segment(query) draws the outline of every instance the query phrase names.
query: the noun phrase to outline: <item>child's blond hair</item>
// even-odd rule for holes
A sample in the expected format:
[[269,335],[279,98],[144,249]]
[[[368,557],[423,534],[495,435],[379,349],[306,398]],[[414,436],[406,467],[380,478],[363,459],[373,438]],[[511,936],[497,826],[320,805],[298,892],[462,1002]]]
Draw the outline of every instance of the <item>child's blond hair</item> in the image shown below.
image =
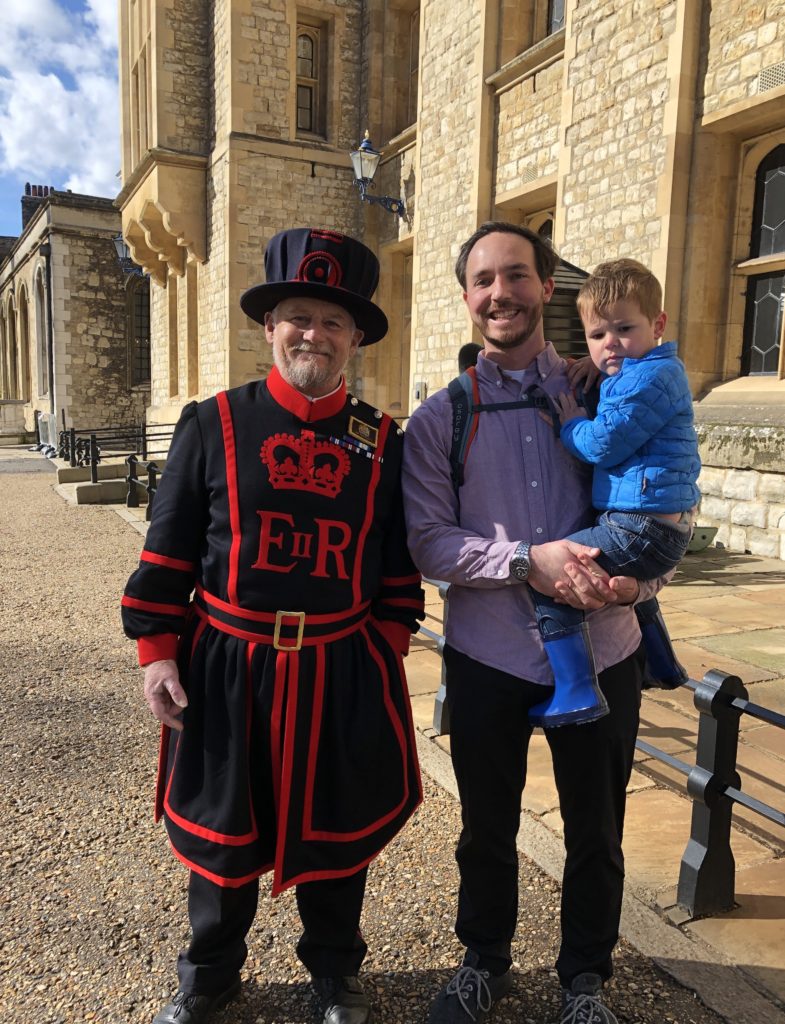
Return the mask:
[[579,313],[584,321],[592,312],[604,317],[610,307],[622,301],[634,301],[646,318],[652,321],[662,312],[662,289],[660,283],[651,271],[638,261],[626,257],[600,263],[581,286],[576,300]]

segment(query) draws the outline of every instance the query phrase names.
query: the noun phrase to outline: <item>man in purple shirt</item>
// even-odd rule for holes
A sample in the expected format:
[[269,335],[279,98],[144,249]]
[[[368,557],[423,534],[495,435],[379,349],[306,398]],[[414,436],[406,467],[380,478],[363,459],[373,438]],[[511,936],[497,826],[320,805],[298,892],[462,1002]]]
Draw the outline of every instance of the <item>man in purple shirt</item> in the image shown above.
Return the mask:
[[[621,845],[626,789],[633,761],[641,691],[640,634],[631,604],[654,593],[658,585],[605,574],[591,558],[600,552],[560,538],[592,523],[591,468],[572,457],[557,439],[549,414],[536,406],[481,413],[457,494],[451,477],[452,403],[445,388],[414,412],[406,431],[403,476],[409,544],[415,562],[425,576],[450,582],[450,607],[445,650],[452,758],[461,798],[463,826],[456,853],[461,878],[455,932],[466,948],[463,964],[432,1005],[429,1024],[468,1024],[485,1020],[494,1003],[511,989],[511,944],[517,921],[518,875],[516,844],[530,735],[529,708],[541,702],[554,682],[543,648],[527,583],[586,611],[600,684],[611,712],[590,724],[546,730],[560,801],[566,849],[561,911],[562,942],[556,965],[562,988],[563,1019],[591,1024],[617,1020],[602,1003],[602,986],[612,973],[611,954],[618,938],[624,871]],[[455,268],[469,312],[485,343],[475,369],[482,404],[514,402],[534,386],[551,397],[568,390],[567,364],[545,339],[542,312],[553,291],[557,257],[546,241],[527,229],[504,223],[484,224],[462,247]]]

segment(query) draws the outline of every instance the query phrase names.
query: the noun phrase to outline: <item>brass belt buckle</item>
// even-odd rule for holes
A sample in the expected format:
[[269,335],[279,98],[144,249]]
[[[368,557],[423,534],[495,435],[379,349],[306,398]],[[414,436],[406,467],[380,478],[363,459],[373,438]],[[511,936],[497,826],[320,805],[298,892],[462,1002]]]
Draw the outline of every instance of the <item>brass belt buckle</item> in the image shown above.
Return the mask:
[[[273,641],[273,646],[275,650],[284,651],[291,651],[296,652],[301,650],[306,614],[300,611],[292,611],[278,610],[276,614]],[[284,618],[298,618],[297,635],[293,644],[286,642],[282,643],[280,633]]]

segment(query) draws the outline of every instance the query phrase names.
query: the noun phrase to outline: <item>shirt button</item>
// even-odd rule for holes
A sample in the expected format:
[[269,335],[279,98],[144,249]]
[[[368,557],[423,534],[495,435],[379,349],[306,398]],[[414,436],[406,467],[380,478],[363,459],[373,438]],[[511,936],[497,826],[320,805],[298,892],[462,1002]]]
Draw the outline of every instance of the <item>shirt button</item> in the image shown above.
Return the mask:
[[542,528],[536,528],[536,531],[535,531],[538,535],[541,534],[542,534],[543,530]]
[[526,436],[525,440],[527,441],[525,442],[530,442],[532,441],[532,437],[530,436]]
[[534,489],[535,488],[538,486],[538,482],[535,480],[536,481],[532,481],[531,485]]

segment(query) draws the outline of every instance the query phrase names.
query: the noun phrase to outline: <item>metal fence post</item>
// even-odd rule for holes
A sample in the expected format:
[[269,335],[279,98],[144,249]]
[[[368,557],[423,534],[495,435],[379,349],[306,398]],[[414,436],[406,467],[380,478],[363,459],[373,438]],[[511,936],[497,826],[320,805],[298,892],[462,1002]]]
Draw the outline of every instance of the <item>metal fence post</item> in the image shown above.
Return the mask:
[[69,432],[69,462],[71,467],[74,468],[77,466],[76,443],[76,430],[72,427]]
[[740,788],[740,778],[735,768],[741,711],[731,705],[735,698],[747,699],[747,691],[738,677],[710,669],[695,690],[695,705],[700,713],[695,767],[688,776],[687,789],[693,800],[691,835],[682,859],[676,901],[696,918],[733,909],[735,893],[735,863],[730,843],[733,800],[724,794],[725,787]]
[[126,479],[128,487],[126,499],[126,507],[131,508],[135,508],[139,507],[139,499],[137,489],[137,456],[133,454],[127,457],[126,461],[128,468]]
[[89,450],[90,476],[92,483],[98,483],[98,473],[99,451],[95,433],[90,434]]
[[[449,735],[450,729],[449,706],[447,701],[446,680],[446,672],[443,651],[443,642],[442,640],[441,661],[441,682],[434,703],[432,726],[438,735]],[[443,620],[442,633],[446,636],[449,596],[449,585],[442,585],[438,587],[439,595],[443,601]]]
[[157,488],[157,484],[158,468],[155,462],[148,463],[148,476],[147,493],[148,497],[146,513],[145,517],[147,522],[151,520],[153,504]]

